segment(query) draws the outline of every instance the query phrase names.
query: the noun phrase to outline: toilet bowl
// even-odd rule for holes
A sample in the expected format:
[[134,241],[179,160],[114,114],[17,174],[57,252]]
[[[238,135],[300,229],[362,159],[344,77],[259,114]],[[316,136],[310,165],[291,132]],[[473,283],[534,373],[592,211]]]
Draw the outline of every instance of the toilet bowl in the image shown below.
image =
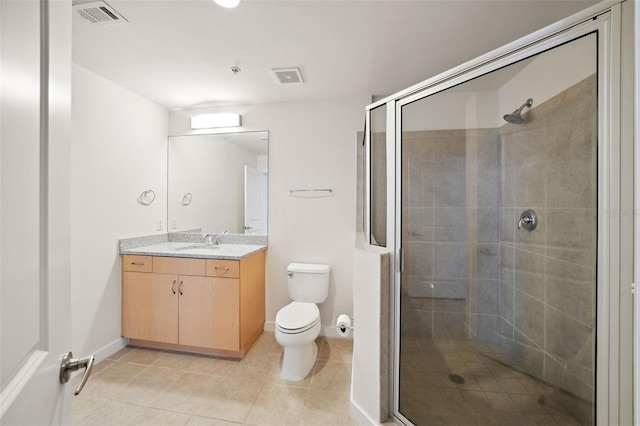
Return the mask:
[[315,340],[320,333],[321,325],[319,311],[314,303],[293,302],[280,310],[276,317],[276,328],[275,335],[277,342],[285,348],[281,375],[283,379],[290,381],[299,381],[304,379],[311,370],[317,357],[317,347]]
[[317,357],[318,350],[315,340],[321,331],[321,320],[317,303],[321,303],[327,298],[330,269],[329,265],[291,263],[287,268],[289,295],[293,301],[279,310],[275,320],[275,336],[278,343],[284,347],[284,351],[281,375],[283,379],[290,381],[299,381],[304,379],[312,369]]

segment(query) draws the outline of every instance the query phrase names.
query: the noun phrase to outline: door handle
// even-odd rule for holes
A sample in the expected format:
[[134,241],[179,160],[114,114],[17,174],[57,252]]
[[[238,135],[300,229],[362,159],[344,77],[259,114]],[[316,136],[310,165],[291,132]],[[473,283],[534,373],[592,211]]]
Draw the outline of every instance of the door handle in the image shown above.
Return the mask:
[[183,281],[181,280],[179,284],[178,290],[180,295],[183,295],[182,287],[183,285]]
[[94,364],[95,359],[94,354],[83,358],[73,359],[73,352],[69,352],[64,355],[61,363],[60,374],[60,381],[63,385],[68,382],[72,373],[82,368],[86,368],[81,381],[74,393],[77,396],[82,390],[91,374]]
[[173,280],[171,288],[173,294],[175,295],[176,293],[175,287],[176,283],[176,280]]

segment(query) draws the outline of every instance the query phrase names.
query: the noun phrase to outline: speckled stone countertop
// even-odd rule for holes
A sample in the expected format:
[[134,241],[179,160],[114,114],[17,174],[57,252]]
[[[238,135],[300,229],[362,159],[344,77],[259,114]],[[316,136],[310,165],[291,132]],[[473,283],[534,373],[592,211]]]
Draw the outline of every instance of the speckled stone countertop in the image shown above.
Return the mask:
[[181,233],[179,234],[163,234],[119,240],[119,250],[120,254],[174,257],[212,259],[226,259],[237,260],[266,249],[266,237],[247,236],[228,234],[220,236],[220,245],[205,244],[202,234],[195,233],[191,234]]

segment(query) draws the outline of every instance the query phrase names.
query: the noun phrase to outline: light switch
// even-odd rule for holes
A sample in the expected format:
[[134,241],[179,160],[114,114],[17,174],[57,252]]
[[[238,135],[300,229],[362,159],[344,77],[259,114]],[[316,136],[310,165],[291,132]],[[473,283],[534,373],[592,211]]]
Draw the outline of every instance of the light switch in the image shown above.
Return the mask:
[[164,228],[163,220],[162,218],[158,218],[157,221],[157,229],[158,231],[162,231]]

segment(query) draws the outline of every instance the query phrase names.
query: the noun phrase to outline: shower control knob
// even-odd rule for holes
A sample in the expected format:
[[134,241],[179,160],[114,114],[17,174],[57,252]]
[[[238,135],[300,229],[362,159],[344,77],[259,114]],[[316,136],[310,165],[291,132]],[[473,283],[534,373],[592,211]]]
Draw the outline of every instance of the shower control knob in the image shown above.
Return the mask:
[[518,229],[524,229],[530,232],[534,230],[537,226],[538,220],[535,211],[530,209],[525,211],[521,213],[520,219],[517,225]]

